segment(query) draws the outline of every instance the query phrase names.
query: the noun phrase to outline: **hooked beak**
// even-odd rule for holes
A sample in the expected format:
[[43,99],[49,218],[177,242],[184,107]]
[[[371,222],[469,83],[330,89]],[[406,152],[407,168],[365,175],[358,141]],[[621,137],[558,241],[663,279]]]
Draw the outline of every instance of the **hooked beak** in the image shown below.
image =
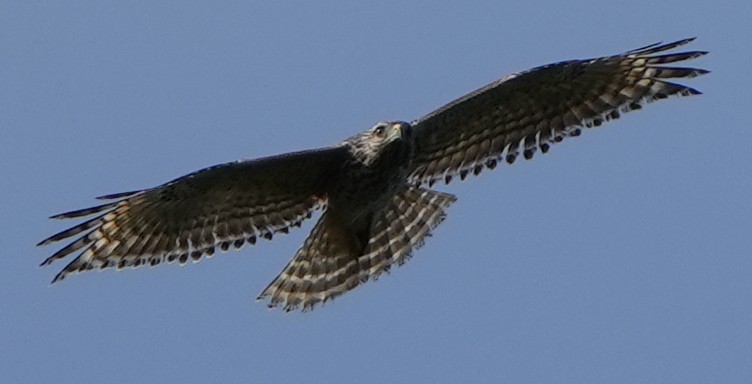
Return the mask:
[[391,127],[390,136],[395,137],[398,135],[399,138],[404,140],[408,138],[411,132],[411,127],[408,123],[402,122],[394,122]]

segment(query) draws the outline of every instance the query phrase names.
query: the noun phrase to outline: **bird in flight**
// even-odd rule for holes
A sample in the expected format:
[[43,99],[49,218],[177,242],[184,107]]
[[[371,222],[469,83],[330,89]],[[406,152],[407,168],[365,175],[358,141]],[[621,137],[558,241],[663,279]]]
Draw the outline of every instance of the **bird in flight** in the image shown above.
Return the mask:
[[389,271],[393,265],[402,265],[444,219],[446,208],[456,201],[456,196],[431,189],[435,182],[466,178],[504,162],[511,164],[520,156],[530,160],[538,150],[545,154],[553,144],[619,117],[622,113],[642,108],[645,103],[673,96],[697,95],[701,92],[666,79],[695,77],[709,72],[701,69],[666,65],[703,56],[705,51],[665,52],[693,41],[686,39],[667,44],[654,44],[613,56],[560,62],[509,75],[458,99],[413,122],[384,121],[333,146],[208,167],[153,188],[98,197],[104,204],[51,216],[55,219],[94,217],[41,241],[38,246],[72,238],[68,244],[41,263],[45,266],[75,253],[75,258],[53,278],[53,284],[74,273],[114,267],[119,269],[176,262],[180,265],[264,239],[297,227],[317,209],[324,210],[308,237],[284,269],[262,292],[258,299],[267,299],[270,307],[282,306],[285,310],[313,308]]

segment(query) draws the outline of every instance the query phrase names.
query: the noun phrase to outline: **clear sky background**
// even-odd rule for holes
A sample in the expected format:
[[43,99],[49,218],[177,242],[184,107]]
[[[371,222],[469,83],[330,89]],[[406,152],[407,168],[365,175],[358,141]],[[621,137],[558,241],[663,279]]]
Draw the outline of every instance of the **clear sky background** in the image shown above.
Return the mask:
[[[0,155],[2,256],[0,267],[0,383],[294,382],[431,383],[710,383],[744,382],[752,378],[752,264],[750,84],[752,3],[748,1],[645,1],[615,2],[599,1],[487,1],[442,6],[435,2],[241,2],[0,2]],[[439,189],[459,195],[447,219],[407,265],[307,314],[272,311],[253,300],[290,259],[314,223],[285,236],[181,268],[174,265],[79,275],[50,287],[49,282],[65,262],[41,269],[37,265],[58,247],[35,248],[37,241],[74,223],[48,220],[48,215],[92,205],[94,196],[154,186],[208,165],[333,144],[384,119],[412,120],[505,74],[556,61],[613,54],[650,43],[699,36],[688,49],[710,50],[711,54],[690,64],[712,70],[711,75],[687,81],[706,95],[660,102],[551,148],[551,152]]]

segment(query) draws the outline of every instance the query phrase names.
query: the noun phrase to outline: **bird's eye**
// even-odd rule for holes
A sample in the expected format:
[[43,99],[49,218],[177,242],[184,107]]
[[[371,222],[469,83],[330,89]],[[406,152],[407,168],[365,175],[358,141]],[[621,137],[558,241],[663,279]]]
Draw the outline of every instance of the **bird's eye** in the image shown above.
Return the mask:
[[378,125],[374,130],[374,135],[378,137],[383,137],[385,132],[385,129],[386,127],[382,125]]

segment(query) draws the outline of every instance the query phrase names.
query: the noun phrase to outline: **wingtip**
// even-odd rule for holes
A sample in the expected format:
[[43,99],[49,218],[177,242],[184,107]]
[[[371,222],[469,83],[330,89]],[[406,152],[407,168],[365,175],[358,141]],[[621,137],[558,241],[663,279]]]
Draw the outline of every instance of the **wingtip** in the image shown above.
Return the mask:
[[[43,267],[52,264],[52,262],[55,260],[51,257],[46,258],[43,262],[39,264],[39,267]],[[55,280],[51,281],[54,282]]]
[[64,270],[60,272],[51,280],[50,285],[52,285],[64,279],[66,274]]
[[91,215],[96,213],[101,212],[114,207],[123,202],[115,201],[113,202],[107,203],[92,207],[71,211],[58,214],[51,216],[50,215],[50,219],[64,219],[77,218]]
[[662,41],[642,47],[628,51],[627,54],[637,54],[644,55],[653,54],[674,49],[678,47],[683,46],[695,40],[697,38],[695,37],[688,38],[682,39],[667,43],[665,43]]
[[695,76],[700,76],[705,75],[711,73],[711,71],[706,69],[696,69],[694,73],[692,74]]
[[47,245],[53,242],[54,241],[50,239],[52,238],[47,238],[37,243],[36,246],[39,247]]
[[100,200],[108,200],[119,199],[131,196],[143,191],[139,190],[135,190],[137,191],[132,191],[116,193],[104,195],[96,197],[95,198],[95,199]]
[[684,38],[685,39],[680,39],[674,42],[666,44],[667,46],[671,46],[673,48],[685,45],[690,43],[694,41],[697,37],[695,35],[694,37]]
[[686,60],[698,58],[706,55],[709,54],[709,51],[693,51],[689,52],[684,53],[689,56],[686,59]]

